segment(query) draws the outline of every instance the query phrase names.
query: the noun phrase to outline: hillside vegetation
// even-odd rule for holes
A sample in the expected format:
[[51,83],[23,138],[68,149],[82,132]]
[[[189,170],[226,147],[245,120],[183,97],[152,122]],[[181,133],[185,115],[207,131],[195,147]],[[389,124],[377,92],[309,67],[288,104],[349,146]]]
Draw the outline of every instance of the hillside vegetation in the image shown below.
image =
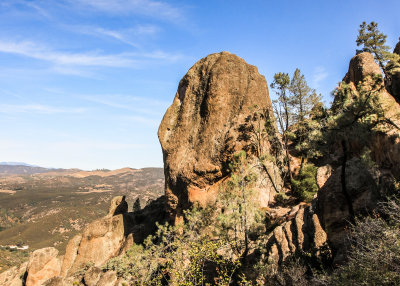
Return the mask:
[[[67,243],[74,235],[78,233],[90,222],[107,214],[109,202],[115,195],[124,194],[131,205],[139,197],[143,207],[147,201],[153,200],[162,194],[164,185],[163,170],[158,168],[138,169],[131,169],[127,168],[113,171],[101,170],[91,172],[74,170],[68,172],[64,170],[60,172],[53,170],[42,174],[20,175],[9,175],[3,173],[0,177],[0,246],[13,245],[17,244],[29,246],[29,251],[9,251],[2,248],[3,254],[0,260],[0,265],[2,269],[15,264],[12,257],[21,257],[17,262],[27,258],[28,253],[36,249],[50,246],[54,246],[63,253]],[[27,253],[21,256],[22,252]]]

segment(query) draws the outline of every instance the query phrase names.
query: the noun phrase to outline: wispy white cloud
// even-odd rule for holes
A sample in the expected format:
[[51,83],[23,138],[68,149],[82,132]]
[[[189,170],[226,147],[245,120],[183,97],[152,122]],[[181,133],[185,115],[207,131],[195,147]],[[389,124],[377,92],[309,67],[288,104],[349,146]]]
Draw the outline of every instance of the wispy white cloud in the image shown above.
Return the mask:
[[[56,66],[71,67],[75,66],[80,67],[116,67],[139,68],[146,64],[150,60],[159,60],[167,62],[174,62],[183,57],[178,54],[171,54],[161,51],[157,51],[146,53],[137,53],[104,54],[97,52],[76,53],[56,51],[50,48],[29,41],[19,42],[4,41],[0,40],[0,53],[7,53],[27,57],[52,63]],[[73,70],[69,70],[64,68],[58,70],[62,73],[66,73],[79,75],[79,71]]]
[[313,76],[313,84],[315,88],[318,88],[321,82],[327,78],[329,74],[328,74],[327,70],[323,67],[322,66],[318,66],[317,68],[316,66]]
[[148,0],[67,0],[70,2],[75,4],[78,3],[83,6],[94,9],[101,12],[109,14],[127,15],[132,14],[140,14],[152,17],[157,18],[163,19],[175,22],[180,20],[184,17],[182,12],[179,8],[172,5],[168,3],[160,1]]
[[110,107],[125,110],[132,111],[136,113],[148,115],[147,117],[133,116],[128,116],[129,120],[145,122],[150,123],[154,123],[154,121],[151,117],[157,116],[158,117],[160,113],[160,109],[164,110],[168,106],[167,102],[158,101],[150,98],[137,97],[135,96],[119,95],[80,95],[79,97],[85,100]]
[[78,53],[58,52],[43,46],[41,46],[33,42],[14,42],[0,41],[0,52],[14,54],[54,63],[60,65],[96,66],[115,67],[125,67],[134,65],[136,61],[130,58],[125,54],[100,54],[95,52],[87,53]]
[[159,32],[160,28],[154,25],[137,25],[133,27],[129,28],[119,29],[118,30],[107,28],[93,26],[71,25],[64,25],[64,28],[76,33],[94,36],[99,37],[106,37],[120,42],[126,44],[135,48],[139,48],[141,46],[136,42],[138,37],[147,36],[153,36]]
[[76,108],[58,107],[46,105],[38,104],[23,104],[19,105],[15,104],[0,104],[0,113],[14,114],[17,113],[31,113],[48,114],[71,113],[82,113],[86,111],[86,109],[84,108]]

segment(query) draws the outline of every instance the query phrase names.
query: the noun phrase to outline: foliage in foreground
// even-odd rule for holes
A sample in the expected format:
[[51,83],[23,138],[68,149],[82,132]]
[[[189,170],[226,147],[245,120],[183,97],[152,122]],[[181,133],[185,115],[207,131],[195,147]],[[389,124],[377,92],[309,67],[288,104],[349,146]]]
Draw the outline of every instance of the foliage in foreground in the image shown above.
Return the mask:
[[339,268],[329,279],[329,285],[400,285],[400,203],[397,199],[381,205],[381,214],[371,217],[359,222],[353,227],[349,240],[351,247],[349,254],[349,259],[347,263]]
[[316,181],[316,177],[317,169],[314,165],[310,163],[311,164],[306,164],[300,174],[295,178],[297,179],[292,179],[292,187],[297,197],[302,201],[307,202],[311,202],[314,196],[318,192],[318,187]]
[[195,207],[185,212],[185,224],[179,224],[175,226],[159,225],[156,234],[147,238],[144,245],[135,245],[124,255],[110,260],[103,270],[114,270],[132,285],[233,285],[250,285],[241,269],[246,265],[246,257],[257,235],[265,230],[262,213],[256,203],[257,196],[251,187],[256,178],[252,172],[252,166],[247,160],[245,152],[239,152],[235,157],[230,167],[232,172],[231,178],[220,192],[216,203],[206,208]]

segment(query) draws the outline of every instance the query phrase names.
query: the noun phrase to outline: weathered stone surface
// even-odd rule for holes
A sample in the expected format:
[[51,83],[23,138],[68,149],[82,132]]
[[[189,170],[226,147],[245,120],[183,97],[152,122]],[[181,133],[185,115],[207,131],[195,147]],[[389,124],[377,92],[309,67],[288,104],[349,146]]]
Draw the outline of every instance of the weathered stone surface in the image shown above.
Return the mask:
[[52,247],[48,247],[34,251],[31,255],[29,259],[26,272],[27,270],[26,286],[35,286],[40,285],[52,277],[60,275],[61,267],[61,262],[58,256],[58,250]]
[[367,52],[363,52],[353,57],[350,62],[348,72],[343,80],[347,83],[353,82],[356,86],[361,81],[362,81],[368,76],[381,75],[382,73],[379,67],[374,60],[373,55]]
[[99,286],[114,286],[118,285],[118,278],[115,271],[109,271],[102,274],[100,279],[99,280],[96,285]]
[[128,207],[124,196],[117,196],[111,201],[108,215],[87,225],[82,233],[70,240],[67,246],[61,270],[61,276],[67,276],[75,272],[88,263],[93,263],[96,267],[104,264],[107,260],[120,254],[132,238],[131,235],[128,239],[129,231],[133,224],[132,217],[127,212]]
[[315,255],[319,254],[319,252],[325,245],[327,241],[327,235],[323,228],[322,228],[317,215],[315,212],[315,206],[312,205],[305,208],[293,208],[298,211],[287,218],[293,217],[292,218],[276,227],[266,238],[267,253],[267,257],[275,263],[280,263],[285,260],[288,256],[295,254],[297,252],[307,252]]
[[[259,74],[256,67],[248,64],[243,59],[227,52],[223,52],[216,54],[212,54],[198,61],[180,81],[176,95],[172,104],[168,109],[160,125],[158,133],[163,152],[166,186],[167,208],[171,219],[182,216],[182,210],[188,207],[193,202],[204,204],[215,200],[220,185],[229,173],[228,164],[231,160],[234,153],[243,149],[250,149],[251,140],[244,140],[243,128],[246,124],[246,120],[255,113],[250,108],[257,104],[259,109],[271,111],[271,104],[268,93],[268,88],[264,76]],[[269,179],[266,179],[267,185],[262,188],[261,197],[262,203],[265,207],[273,199],[274,191]],[[270,143],[265,139],[262,152],[269,154],[270,149]],[[274,173],[276,167],[272,163],[268,168]],[[277,178],[276,186],[281,184],[280,178]]]
[[[78,248],[69,245],[67,249],[71,251],[66,253],[64,261],[63,272],[71,274],[88,263],[92,263],[97,266],[101,265],[111,258],[117,256],[126,241],[124,223],[124,214],[120,214],[115,216],[102,218],[89,224],[82,233]],[[71,244],[77,245],[77,241],[73,241]],[[71,265],[69,270],[67,265]],[[74,239],[78,240],[78,236]]]
[[[367,146],[371,151],[371,156],[372,160],[385,169],[391,170],[391,172],[396,178],[400,178],[400,133],[398,128],[386,125],[382,130],[382,132],[375,132],[375,134],[371,136],[371,140],[367,142]],[[383,76],[378,65],[370,53],[364,52],[353,57],[349,66],[349,70],[344,79],[344,81],[354,89],[360,81],[364,81],[365,88],[368,88],[369,81],[373,75],[379,74]],[[382,90],[377,98],[384,111],[384,117],[399,127],[400,127],[400,106],[393,96],[387,92],[382,83]],[[357,138],[350,138],[349,143],[355,156],[359,156],[363,152],[363,147]],[[341,98],[335,98],[333,106],[337,105]],[[336,148],[336,152],[340,152],[341,148]]]
[[127,213],[128,209],[128,205],[126,201],[125,200],[125,196],[116,196],[111,200],[109,211],[107,216],[110,217],[114,216],[115,215]]
[[78,254],[78,250],[80,243],[82,239],[82,235],[79,234],[75,236],[68,242],[66,249],[66,252],[63,261],[61,271],[61,276],[65,277],[68,273],[74,263],[76,258]]
[[85,284],[88,286],[96,286],[100,278],[103,273],[101,269],[97,267],[91,267],[85,274],[83,279]]
[[57,276],[49,279],[42,284],[42,286],[67,286],[68,284],[64,281],[63,277],[59,276]]
[[134,242],[140,243],[150,234],[154,232],[156,227],[155,222],[163,222],[165,215],[164,209],[165,203],[164,196],[152,202],[140,211],[133,213],[127,213],[128,206],[123,195],[113,198],[110,204],[110,210],[108,215],[87,225],[81,234],[77,235],[72,239],[68,243],[61,270],[61,276],[66,277],[71,275],[85,265],[91,263],[98,267],[102,265],[108,260],[127,251]]
[[2,273],[0,273],[0,285],[5,286],[22,286],[23,284],[22,278],[26,272],[27,262],[25,262],[19,267],[15,266]]
[[328,179],[331,175],[332,171],[332,167],[329,165],[324,165],[326,166],[319,167],[317,170],[317,179],[316,177],[317,184],[319,188],[322,188]]
[[[397,67],[392,70],[392,75],[390,86],[390,91],[393,96],[394,96],[398,103],[400,103],[400,60],[397,66]],[[396,46],[393,52],[399,55],[400,55],[400,41],[399,41]]]
[[[353,158],[347,162],[345,174],[346,190],[342,189],[342,180],[341,175],[342,167],[338,167],[319,192],[316,202],[317,210],[321,224],[324,229],[328,230],[328,238],[329,244],[340,261],[344,251],[344,245],[346,237],[347,227],[352,220],[350,209],[350,204],[355,216],[368,214],[371,210],[375,208],[380,196],[379,189],[377,185],[377,176],[358,158]],[[346,192],[349,198],[346,198]]]

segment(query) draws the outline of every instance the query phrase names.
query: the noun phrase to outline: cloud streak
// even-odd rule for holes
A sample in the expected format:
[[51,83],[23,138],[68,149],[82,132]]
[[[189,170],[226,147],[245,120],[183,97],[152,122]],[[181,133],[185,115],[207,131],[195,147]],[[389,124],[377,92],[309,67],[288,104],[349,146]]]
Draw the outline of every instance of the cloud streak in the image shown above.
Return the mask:
[[94,9],[100,12],[117,15],[125,15],[136,14],[143,15],[175,22],[182,20],[183,14],[180,9],[169,4],[161,1],[147,0],[77,0],[67,0],[71,3],[78,3],[83,6]]
[[319,87],[320,83],[321,82],[327,78],[329,74],[328,73],[324,67],[320,66],[319,66],[315,68],[315,71],[313,75],[313,83],[315,87]]
[[84,108],[74,108],[58,107],[46,105],[38,104],[25,104],[21,105],[7,104],[0,104],[0,113],[12,114],[19,113],[27,113],[50,114],[71,113],[75,114],[78,113],[82,113],[86,111],[86,109]]
[[33,42],[26,41],[20,42],[0,41],[0,52],[17,55],[44,61],[49,62],[57,66],[69,66],[92,67],[115,67],[138,68],[149,60],[160,60],[168,62],[174,62],[182,57],[179,55],[166,53],[162,51],[156,51],[148,53],[131,53],[109,54],[102,54],[98,52],[77,53],[56,51],[47,47],[39,45]]
[[18,55],[46,61],[59,65],[95,66],[114,67],[123,67],[135,65],[136,61],[130,58],[125,54],[111,54],[111,55],[95,53],[66,53],[54,51],[46,47],[44,47],[28,41],[22,42],[12,42],[0,41],[0,52],[14,54]]

